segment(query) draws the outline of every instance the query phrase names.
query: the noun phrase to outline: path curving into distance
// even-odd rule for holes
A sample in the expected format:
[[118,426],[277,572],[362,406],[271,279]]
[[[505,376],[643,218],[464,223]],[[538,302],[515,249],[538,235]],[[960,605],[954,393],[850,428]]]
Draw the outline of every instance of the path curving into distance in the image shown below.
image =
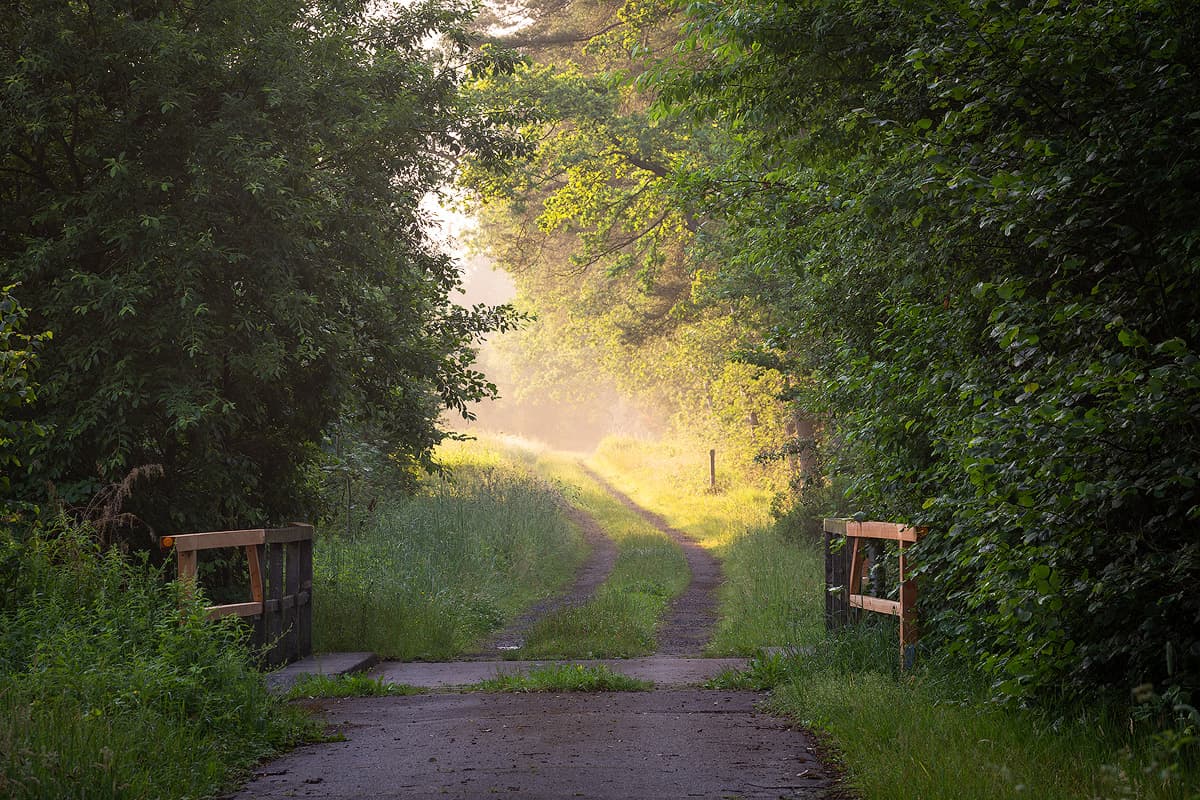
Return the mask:
[[580,464],[585,473],[621,502],[679,544],[683,551],[691,576],[690,583],[684,592],[675,598],[658,630],[656,655],[699,657],[712,637],[717,619],[717,591],[723,580],[723,572],[719,561],[701,545],[680,531],[672,527],[660,516],[642,507],[584,464]]

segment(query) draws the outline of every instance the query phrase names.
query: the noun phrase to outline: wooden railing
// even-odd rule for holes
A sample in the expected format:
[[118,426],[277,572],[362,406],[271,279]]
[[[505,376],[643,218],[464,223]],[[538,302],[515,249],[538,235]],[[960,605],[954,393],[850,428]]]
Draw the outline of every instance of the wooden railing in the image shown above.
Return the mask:
[[[826,590],[826,627],[831,631],[857,619],[860,610],[889,614],[900,618],[900,656],[902,668],[912,666],[918,635],[916,611],[917,584],[912,578],[907,559],[906,548],[918,541],[924,530],[895,523],[838,519],[824,519]],[[898,600],[891,600],[878,596],[884,592],[885,578],[871,566],[882,566],[883,542],[894,541],[898,546]],[[862,588],[865,575],[872,574],[872,594],[864,594]]]
[[210,619],[233,615],[252,618],[252,641],[258,648],[265,648],[263,659],[268,666],[276,666],[311,654],[312,608],[312,526],[295,524],[287,528],[195,533],[164,537],[160,545],[176,550],[179,580],[196,585],[199,551],[233,547],[245,548],[251,598],[247,601],[208,607]]

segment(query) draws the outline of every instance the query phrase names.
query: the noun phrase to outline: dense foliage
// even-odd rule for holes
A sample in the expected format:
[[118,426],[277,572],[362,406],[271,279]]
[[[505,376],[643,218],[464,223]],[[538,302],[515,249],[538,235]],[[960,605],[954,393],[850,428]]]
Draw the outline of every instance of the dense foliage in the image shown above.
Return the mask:
[[232,620],[222,624],[208,623],[201,598],[188,598],[143,560],[127,560],[115,548],[100,553],[90,532],[66,528],[19,541],[0,533],[0,795],[9,798],[149,798],[194,797],[211,794],[228,782],[232,768],[244,767],[298,736],[305,727],[269,695]]
[[[469,159],[459,181],[485,202],[481,240],[497,263],[514,276],[520,306],[536,314],[538,322],[498,345],[501,358],[493,358],[502,390],[519,402],[511,414],[486,414],[493,426],[543,436],[561,446],[592,446],[608,431],[643,434],[671,427],[700,440],[699,448],[718,447],[723,463],[753,468],[757,452],[782,447],[785,410],[778,400],[781,380],[777,373],[729,362],[730,353],[752,343],[758,315],[753,305],[730,299],[712,305],[703,298],[711,265],[696,261],[690,248],[700,223],[674,192],[674,173],[698,168],[708,136],[676,121],[651,119],[652,95],[640,92],[625,78],[640,72],[628,49],[649,53],[668,49],[676,36],[678,13],[660,4],[587,0],[569,5],[531,3],[531,24],[504,40],[525,52],[529,62],[511,73],[472,82],[471,92],[497,108],[525,110],[521,132],[531,146],[517,168]],[[572,415],[556,424],[555,406],[570,406]]]
[[1011,695],[1150,681],[1194,686],[1200,672],[1198,503],[1200,379],[1200,261],[1194,195],[1200,180],[1198,22],[1183,4],[1164,2],[1013,3],[990,0],[912,4],[828,1],[793,4],[693,3],[680,54],[687,67],[666,67],[667,107],[729,131],[730,154],[683,183],[719,229],[723,292],[757,298],[774,317],[765,342],[792,360],[813,389],[800,401],[829,415],[835,469],[851,478],[854,501],[869,514],[927,524],[932,532],[922,547],[927,631],[993,675],[998,691]]
[[485,157],[506,147],[485,115],[460,103],[459,82],[495,67],[495,60],[471,52],[458,30],[469,10],[453,3],[378,3],[362,1],[70,2],[11,3],[0,47],[0,284],[17,283],[33,329],[54,331],[54,342],[42,352],[38,401],[27,413],[48,430],[13,493],[28,500],[51,490],[67,504],[79,503],[139,465],[160,464],[165,475],[134,509],[149,523],[176,529],[277,521],[307,513],[301,475],[324,429],[338,417],[354,419],[407,460],[424,460],[440,437],[437,418],[445,407],[462,412],[491,387],[471,365],[471,348],[482,332],[508,324],[504,310],[456,308],[447,298],[459,279],[454,264],[427,243],[420,199],[443,183],[456,157],[470,149]]
[[[574,73],[518,72],[515,83],[546,101],[529,174],[500,185],[520,190],[515,208],[544,233],[578,234],[575,250],[526,248],[550,260],[527,290],[552,299],[581,298],[577,329],[595,333],[597,320],[622,321],[622,331],[706,332],[736,315],[737,333],[672,361],[655,348],[629,349],[620,334],[587,339],[627,376],[649,370],[630,355],[659,356],[651,384],[686,383],[700,352],[769,368],[776,393],[792,401],[797,422],[819,418],[789,449],[803,454],[818,432],[825,486],[846,486],[854,510],[928,526],[931,532],[921,547],[925,629],[929,646],[955,652],[990,676],[1000,695],[1026,697],[1150,683],[1184,694],[1200,680],[1200,540],[1196,536],[1200,466],[1200,260],[1194,198],[1200,180],[1200,27],[1186,4],[1159,0],[1072,2],[817,0],[782,3],[740,2],[625,3],[592,47],[608,54],[615,36],[628,46],[624,62],[610,57],[582,89],[564,92]],[[605,289],[614,276],[647,277],[645,254],[661,250],[661,227],[648,237],[605,210],[632,211],[643,197],[673,209],[680,237],[650,287],[687,286],[661,313],[632,293],[636,280]],[[603,270],[577,270],[615,231],[633,237]],[[714,404],[712,368],[705,367],[701,395]],[[673,53],[662,44],[677,11]],[[572,251],[577,271],[557,278]]]
[[[18,418],[22,408],[33,403],[36,398],[36,383],[33,375],[37,360],[37,350],[50,336],[46,333],[31,335],[23,330],[28,313],[12,293],[13,287],[0,287],[0,415],[0,483],[0,492],[7,492],[11,486],[10,472],[19,471],[44,430],[36,421]],[[18,509],[14,502],[12,509],[5,508],[4,513],[15,513]]]

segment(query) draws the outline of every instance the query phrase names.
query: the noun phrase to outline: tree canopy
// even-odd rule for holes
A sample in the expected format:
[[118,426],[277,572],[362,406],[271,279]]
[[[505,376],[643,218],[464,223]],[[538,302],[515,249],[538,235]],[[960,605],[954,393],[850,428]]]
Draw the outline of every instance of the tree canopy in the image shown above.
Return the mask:
[[[959,655],[990,676],[1001,696],[1025,697],[1152,681],[1192,686],[1200,673],[1200,597],[1192,589],[1200,569],[1198,474],[1200,470],[1200,258],[1194,198],[1200,180],[1199,23],[1187,5],[1163,0],[1063,2],[828,0],[794,3],[700,1],[666,7],[680,14],[672,48],[636,46],[592,84],[642,95],[598,116],[605,129],[619,128],[633,110],[639,141],[658,139],[644,155],[668,166],[663,174],[642,173],[684,225],[673,274],[690,287],[688,317],[705,325],[736,312],[742,331],[723,348],[778,372],[795,411],[819,418],[824,483],[848,487],[844,503],[866,514],[930,527],[920,549],[928,643]],[[623,172],[597,160],[612,151],[583,107],[554,120],[553,131],[587,132],[593,138],[565,168],[590,189],[568,197],[613,198]],[[525,192],[521,202],[540,202],[540,220],[576,226],[580,253],[606,238],[611,216],[561,213],[558,196]],[[546,134],[531,164],[542,165],[556,138]],[[644,326],[654,314],[632,311]]]
[[15,284],[33,330],[51,330],[55,339],[41,354],[39,397],[26,412],[51,432],[40,440],[13,492],[77,503],[139,465],[160,464],[165,475],[137,507],[144,520],[174,529],[284,521],[308,511],[303,474],[325,429],[337,418],[353,418],[405,459],[423,461],[441,437],[438,418],[444,408],[468,414],[467,404],[490,393],[491,385],[470,364],[480,334],[509,324],[507,310],[455,307],[447,298],[459,280],[455,264],[429,244],[420,199],[446,182],[457,160],[468,151],[485,160],[511,146],[488,115],[463,103],[459,83],[503,64],[469,46],[462,30],[471,9],[453,2],[393,3],[288,0],[191,2],[147,0],[12,2],[0,46],[0,285]]

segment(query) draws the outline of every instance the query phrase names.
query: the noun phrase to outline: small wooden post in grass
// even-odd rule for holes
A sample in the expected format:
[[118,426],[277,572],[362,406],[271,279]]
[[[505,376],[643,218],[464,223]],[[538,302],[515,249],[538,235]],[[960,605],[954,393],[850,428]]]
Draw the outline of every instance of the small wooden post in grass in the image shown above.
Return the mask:
[[709,453],[710,469],[710,491],[716,492],[716,486],[715,457],[716,453],[715,449],[710,449]]

